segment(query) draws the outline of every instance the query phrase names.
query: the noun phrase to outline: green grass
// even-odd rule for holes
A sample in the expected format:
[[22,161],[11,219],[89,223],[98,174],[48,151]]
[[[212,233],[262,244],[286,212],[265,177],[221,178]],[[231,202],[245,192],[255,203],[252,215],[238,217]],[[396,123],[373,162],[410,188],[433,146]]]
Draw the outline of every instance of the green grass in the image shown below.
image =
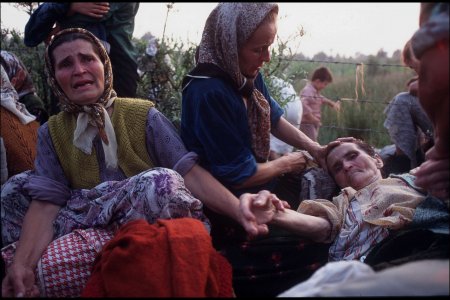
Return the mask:
[[[322,127],[320,130],[318,140],[320,144],[325,144],[339,137],[350,136],[363,139],[378,148],[380,148],[391,143],[389,136],[383,125],[385,119],[384,110],[386,106],[393,97],[400,92],[407,90],[406,83],[413,75],[410,70],[400,67],[384,67],[374,75],[368,75],[366,71],[364,74],[364,85],[365,95],[361,88],[362,81],[359,77],[358,94],[358,99],[355,91],[356,81],[356,65],[336,66],[340,69],[333,70],[333,66],[328,66],[333,74],[334,80],[322,92],[323,95],[332,100],[336,100],[341,99],[341,111],[338,113],[325,104],[322,108]],[[298,92],[305,86],[306,80],[297,79],[294,86]]]

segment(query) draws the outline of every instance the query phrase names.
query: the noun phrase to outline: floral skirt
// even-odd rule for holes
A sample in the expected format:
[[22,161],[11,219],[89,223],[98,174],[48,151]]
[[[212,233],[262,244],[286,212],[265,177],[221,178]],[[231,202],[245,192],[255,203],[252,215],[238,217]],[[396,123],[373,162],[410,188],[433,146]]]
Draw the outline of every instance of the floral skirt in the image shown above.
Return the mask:
[[[135,219],[144,219],[153,224],[158,219],[167,219],[189,217],[201,220],[210,233],[210,222],[203,213],[203,206],[201,201],[195,198],[185,186],[183,178],[175,171],[163,168],[155,168],[121,181],[110,181],[102,183],[90,190],[86,189],[73,190],[71,197],[65,206],[61,208],[54,222],[54,238],[42,255],[36,270],[37,283],[41,291],[41,295],[49,297],[66,296],[79,296],[80,289],[75,286],[84,286],[90,274],[90,267],[96,255],[104,244],[113,237],[115,231],[123,224]],[[28,171],[12,177],[2,186],[1,199],[2,245],[7,247],[2,248],[2,256],[5,260],[7,266],[11,263],[22,226],[23,219],[31,201],[30,197],[24,193],[23,186],[32,172]],[[48,290],[48,283],[56,280],[48,280],[63,268],[69,269],[79,277],[69,276],[62,276],[57,284],[59,291]],[[71,260],[77,262],[66,265]]]

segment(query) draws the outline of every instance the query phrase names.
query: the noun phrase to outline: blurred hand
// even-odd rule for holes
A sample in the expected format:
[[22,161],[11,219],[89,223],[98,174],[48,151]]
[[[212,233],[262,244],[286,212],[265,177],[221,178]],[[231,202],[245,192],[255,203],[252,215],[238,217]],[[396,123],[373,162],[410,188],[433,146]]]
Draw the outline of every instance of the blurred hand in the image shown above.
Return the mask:
[[56,34],[61,30],[60,26],[57,22],[47,37],[44,42],[46,46],[48,45],[52,37]]
[[2,297],[39,297],[40,295],[38,287],[35,283],[35,279],[34,270],[30,267],[24,266],[19,264],[13,263],[8,269],[5,277],[2,283]]
[[109,10],[109,2],[73,2],[70,4],[70,8],[68,14],[69,16],[78,13],[88,16],[101,19],[105,14],[107,14]]
[[415,185],[422,188],[426,189],[430,194],[436,197],[444,200],[449,198],[450,178],[450,160],[448,156],[442,156],[437,152],[435,147],[432,147],[426,154],[426,161],[421,165],[410,172],[412,174],[416,176]]
[[333,108],[338,112],[340,112],[341,106],[341,102],[339,101],[335,102],[334,101]]

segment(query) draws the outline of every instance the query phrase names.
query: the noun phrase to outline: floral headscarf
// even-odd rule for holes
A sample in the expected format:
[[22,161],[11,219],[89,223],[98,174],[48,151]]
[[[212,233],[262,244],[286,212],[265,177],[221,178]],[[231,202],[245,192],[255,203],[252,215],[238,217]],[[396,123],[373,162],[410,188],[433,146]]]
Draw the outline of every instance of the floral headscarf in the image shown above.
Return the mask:
[[[253,82],[254,78],[246,78],[240,71],[239,64],[238,51],[251,36],[268,14],[274,10],[278,13],[278,5],[274,3],[219,3],[210,14],[206,22],[198,52],[198,62],[197,66],[189,75],[211,75],[228,79],[240,93],[248,98],[248,105],[247,112],[249,125],[252,136],[252,148],[255,154],[257,161],[262,162],[267,161],[270,148],[270,105],[261,92],[254,88]],[[224,74],[210,74],[215,72]]]
[[1,50],[1,63],[5,70],[8,76],[10,81],[13,85],[14,89],[17,91],[19,98],[29,94],[34,94],[36,91],[31,77],[25,66],[22,62],[14,53],[3,50]]
[[[113,88],[112,66],[106,50],[101,42],[93,34],[86,30],[81,28],[68,28],[57,33],[52,39],[47,47],[45,55],[46,71],[48,82],[53,92],[60,102],[62,110],[69,113],[78,114],[77,125],[74,134],[74,145],[87,154],[90,154],[92,150],[92,141],[98,133],[102,139],[106,162],[108,167],[117,168],[117,144],[114,130],[109,115],[105,109],[112,105],[117,95]],[[104,91],[96,103],[85,105],[79,105],[72,102],[65,94],[57,82],[55,76],[55,71],[51,61],[51,52],[52,46],[60,37],[75,33],[79,33],[86,36],[96,50],[104,66],[104,75],[105,79],[104,86]]]
[[8,110],[14,114],[18,117],[22,124],[27,124],[35,120],[37,118],[30,113],[27,109],[24,104],[19,102],[19,96],[17,92],[11,83],[8,75],[2,64],[0,65],[1,71],[1,93],[0,102],[1,106]]

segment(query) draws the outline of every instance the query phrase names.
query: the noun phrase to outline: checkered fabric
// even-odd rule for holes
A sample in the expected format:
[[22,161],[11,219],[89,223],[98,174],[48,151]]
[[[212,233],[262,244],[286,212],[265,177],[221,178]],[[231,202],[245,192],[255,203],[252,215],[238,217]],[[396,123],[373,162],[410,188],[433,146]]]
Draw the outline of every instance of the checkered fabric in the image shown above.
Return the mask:
[[[96,256],[101,250],[104,244],[113,237],[113,232],[103,229],[88,229],[84,230],[76,230],[50,243],[38,263],[36,270],[36,280],[42,297],[79,297],[91,273],[91,269]],[[17,244],[17,242],[3,248],[1,252],[6,265],[9,266],[12,262]]]

